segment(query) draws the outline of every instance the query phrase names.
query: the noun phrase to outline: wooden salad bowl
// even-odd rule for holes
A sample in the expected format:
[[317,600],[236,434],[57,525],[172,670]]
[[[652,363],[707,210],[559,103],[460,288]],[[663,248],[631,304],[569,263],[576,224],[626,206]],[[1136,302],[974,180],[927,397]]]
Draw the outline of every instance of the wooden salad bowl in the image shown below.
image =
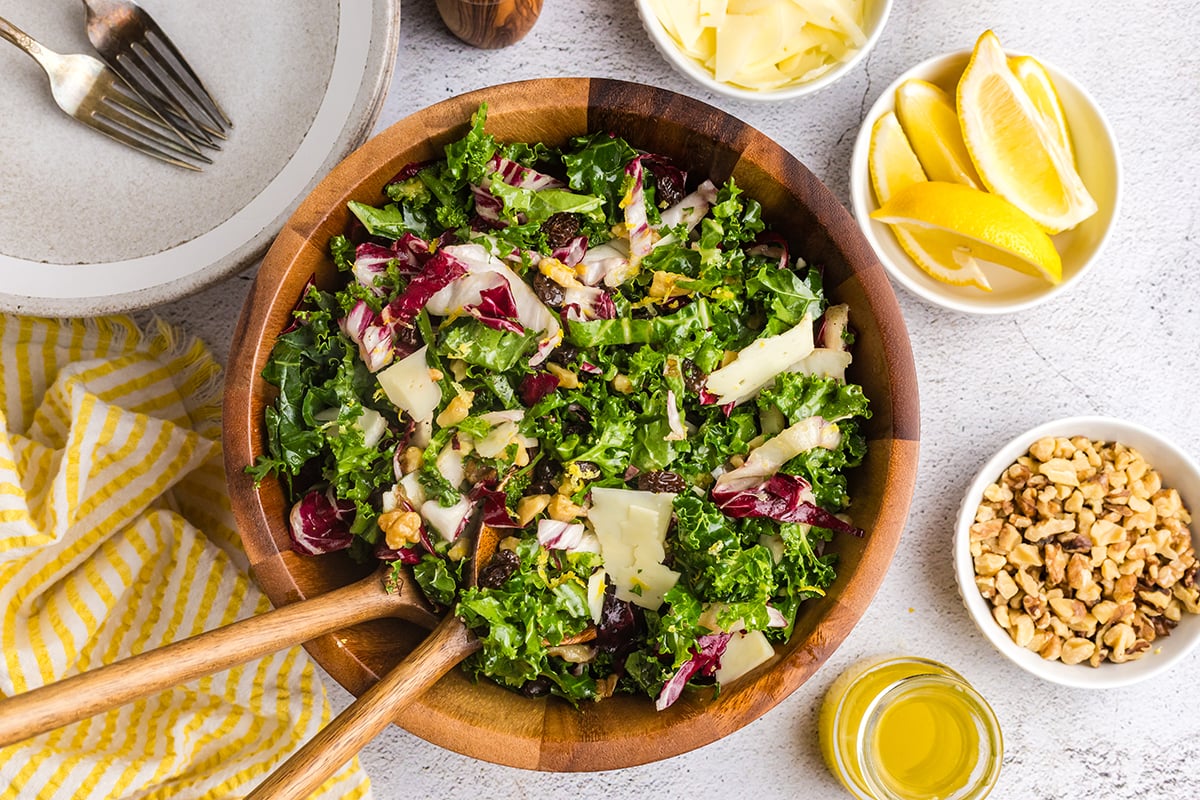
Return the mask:
[[[338,277],[326,250],[329,238],[346,230],[349,200],[379,203],[385,183],[409,162],[441,157],[443,146],[465,134],[470,116],[483,101],[489,105],[487,129],[500,140],[562,144],[571,136],[602,130],[617,133],[642,150],[667,155],[697,176],[719,183],[730,176],[763,205],[766,222],[789,239],[793,252],[822,267],[830,301],[848,303],[857,337],[848,379],[863,385],[874,415],[863,428],[870,442],[866,460],[850,477],[853,521],[868,532],[864,539],[837,535],[830,548],[839,555],[836,580],[825,597],[804,604],[790,642],[777,648],[776,657],[712,698],[709,692],[689,691],[663,713],[645,696],[623,695],[577,708],[558,698],[531,699],[454,670],[394,719],[396,724],[437,745],[489,762],[547,771],[587,771],[627,767],[670,757],[715,741],[758,718],[794,691],[826,661],[860,618],[881,583],[901,537],[918,471],[919,403],[910,342],[895,296],[882,268],[853,219],[831,192],[786,150],[750,126],[702,102],[660,89],[612,79],[536,79],[488,88],[443,101],[392,125],[342,162],[310,194],[282,230],[260,268],[235,333],[226,381],[224,445],[232,502],[255,577],[276,607],[326,593],[371,572],[340,553],[313,558],[292,552],[285,522],[289,509],[280,484],[268,480],[258,487],[244,471],[265,449],[263,412],[275,391],[259,376],[308,279],[331,288]],[[396,619],[373,620],[311,641],[305,646],[327,672],[352,693],[361,693],[416,646],[426,632]]]

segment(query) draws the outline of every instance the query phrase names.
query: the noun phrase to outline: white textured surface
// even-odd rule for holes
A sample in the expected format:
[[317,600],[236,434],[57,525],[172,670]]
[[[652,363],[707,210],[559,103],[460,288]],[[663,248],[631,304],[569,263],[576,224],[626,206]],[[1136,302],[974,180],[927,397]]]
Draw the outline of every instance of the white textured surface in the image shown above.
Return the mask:
[[[510,49],[485,53],[460,45],[439,23],[432,0],[409,0],[404,6],[399,62],[379,127],[456,93],[507,80],[560,75],[596,75],[641,81],[699,97],[746,120],[785,145],[847,202],[847,168],[859,119],[881,89],[912,64],[937,53],[968,47],[985,27],[994,27],[1007,46],[1045,56],[1092,91],[1116,129],[1124,160],[1126,191],[1120,222],[1100,265],[1075,288],[1048,305],[1010,317],[978,318],[941,310],[898,290],[915,351],[923,408],[921,469],[906,532],[888,576],[866,615],[828,664],[812,680],[756,723],[713,745],[659,764],[602,774],[550,775],[493,766],[459,757],[392,727],[363,753],[379,798],[577,797],[630,798],[837,798],[845,796],[820,762],[814,722],[823,692],[846,666],[863,657],[898,651],[941,659],[964,674],[997,709],[1007,742],[1004,770],[993,798],[1027,800],[1076,797],[1189,800],[1200,795],[1200,654],[1195,653],[1170,673],[1136,687],[1100,693],[1040,683],[1001,657],[976,631],[957,597],[948,549],[959,498],[978,466],[1007,439],[1042,421],[1074,414],[1105,414],[1139,420],[1200,455],[1195,396],[1200,384],[1200,220],[1200,156],[1194,133],[1200,125],[1200,6],[1185,0],[1102,4],[1029,0],[912,0],[896,3],[891,21],[867,62],[840,82],[812,96],[767,107],[726,101],[695,89],[656,56],[628,1],[580,0],[549,2],[532,34]],[[224,356],[249,282],[245,274],[195,298],[158,309],[162,315],[202,335]],[[344,707],[348,696],[334,685],[335,706]]]

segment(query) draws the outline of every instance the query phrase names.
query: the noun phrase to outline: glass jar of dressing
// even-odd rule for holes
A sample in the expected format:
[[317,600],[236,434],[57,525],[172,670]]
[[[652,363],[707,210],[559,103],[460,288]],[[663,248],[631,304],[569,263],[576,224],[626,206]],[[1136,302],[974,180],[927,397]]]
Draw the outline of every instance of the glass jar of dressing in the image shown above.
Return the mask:
[[914,657],[896,657],[862,664],[845,671],[830,688],[821,707],[819,726],[822,752],[831,771],[853,795],[861,800],[980,800],[988,795],[998,778],[1003,754],[1002,736],[993,710],[962,676],[938,662]]

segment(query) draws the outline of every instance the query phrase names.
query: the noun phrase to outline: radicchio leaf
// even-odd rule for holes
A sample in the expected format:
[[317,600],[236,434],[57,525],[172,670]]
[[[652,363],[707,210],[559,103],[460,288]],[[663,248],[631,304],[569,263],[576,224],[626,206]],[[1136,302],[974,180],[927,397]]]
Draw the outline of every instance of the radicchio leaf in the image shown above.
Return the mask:
[[466,265],[444,249],[439,249],[425,264],[423,269],[409,284],[403,292],[384,309],[383,318],[386,324],[411,326],[412,322],[431,297],[445,287],[468,272]]
[[693,192],[661,213],[662,229],[674,228],[682,223],[689,232],[697,226],[717,199],[717,189],[711,181],[706,180]]
[[786,241],[779,233],[772,231],[764,231],[758,235],[754,245],[747,250],[748,255],[764,256],[769,258],[773,257],[777,259],[779,268],[786,269],[790,261],[788,245]]
[[525,330],[518,320],[518,312],[510,286],[503,281],[497,285],[488,289],[480,290],[480,303],[464,305],[463,310],[485,325],[494,329],[514,333],[519,335],[524,334]]
[[310,289],[315,286],[315,275],[310,275],[302,289],[296,302],[289,316],[289,325],[282,331],[280,335],[285,335],[298,329],[301,325],[301,321],[296,312],[302,310],[306,305],[308,294]]
[[388,185],[405,181],[414,177],[424,169],[436,163],[436,160],[428,160],[424,161],[417,161],[411,162],[402,167],[399,172],[388,181]]
[[549,519],[540,519],[537,525],[537,537],[539,544],[549,550],[564,550],[571,551],[577,548],[582,541],[585,533],[585,526],[581,523],[570,523]]
[[860,537],[865,534],[862,530],[851,525],[811,502],[810,484],[801,477],[783,473],[777,473],[764,482],[754,487],[738,489],[719,483],[715,484],[711,493],[713,501],[725,515],[736,518],[763,517],[780,522],[804,523]]
[[636,270],[642,260],[651,250],[653,245],[652,232],[648,220],[644,187],[644,171],[641,163],[643,156],[633,158],[624,170],[629,182],[629,188],[620,204],[624,211],[625,223],[629,238],[629,264],[631,269]]
[[305,555],[320,555],[347,549],[354,538],[349,527],[357,512],[354,502],[337,499],[331,487],[313,487],[293,507],[289,515],[289,532],[294,550]]
[[392,242],[391,246],[393,257],[397,260],[401,274],[411,276],[419,274],[430,257],[430,243],[407,231],[401,238]]
[[556,390],[559,384],[559,378],[550,372],[533,372],[524,376],[519,387],[519,394],[523,403],[529,407],[534,406],[537,402]]
[[485,189],[493,178],[498,178],[507,184],[516,187],[535,191],[550,188],[565,188],[565,184],[556,178],[520,164],[497,154],[492,157],[487,166],[488,175],[482,183]]
[[374,373],[391,363],[394,357],[393,338],[392,330],[382,322],[380,315],[375,313],[364,300],[359,300],[346,317],[339,320],[338,324],[343,333],[359,347],[359,356],[370,372]]
[[507,227],[507,222],[500,217],[504,202],[483,187],[471,186],[477,218],[486,222],[491,227],[496,228]]
[[372,242],[365,242],[358,245],[355,252],[355,259],[352,271],[356,282],[370,290],[374,295],[381,297],[387,295],[387,288],[379,285],[379,278],[386,276],[388,263],[397,257],[392,249]]
[[728,632],[701,636],[697,640],[698,648],[691,648],[692,658],[685,662],[664,685],[655,703],[656,710],[663,711],[676,701],[689,681],[698,674],[704,676],[712,675],[720,666],[721,660],[731,636]]
[[478,483],[472,490],[470,494],[471,500],[482,506],[482,522],[490,527],[510,529],[520,528],[521,526],[512,516],[507,507],[506,496],[503,492],[489,487],[483,483]]
[[555,248],[551,254],[553,258],[561,262],[568,267],[574,267],[582,261],[588,250],[588,237],[584,236],[576,236],[564,247]]

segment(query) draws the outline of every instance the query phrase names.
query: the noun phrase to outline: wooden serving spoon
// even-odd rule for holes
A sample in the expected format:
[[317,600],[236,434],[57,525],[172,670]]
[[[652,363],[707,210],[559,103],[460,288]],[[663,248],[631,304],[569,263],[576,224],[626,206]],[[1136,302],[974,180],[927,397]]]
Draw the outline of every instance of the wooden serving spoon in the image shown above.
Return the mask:
[[[452,611],[413,652],[360,696],[328,725],[297,751],[257,788],[245,800],[303,800],[308,797],[393,721],[398,713],[435,683],[452,668],[480,648],[481,643]],[[486,524],[480,526],[469,565],[468,585],[477,586],[480,573],[495,553],[500,537],[497,530]],[[575,643],[595,638],[596,633],[593,627],[569,641]]]
[[334,591],[211,631],[0,701],[0,748],[150,695],[364,621],[388,617],[400,618],[432,629],[440,622],[407,571],[398,573],[396,579],[386,564],[364,579]]

